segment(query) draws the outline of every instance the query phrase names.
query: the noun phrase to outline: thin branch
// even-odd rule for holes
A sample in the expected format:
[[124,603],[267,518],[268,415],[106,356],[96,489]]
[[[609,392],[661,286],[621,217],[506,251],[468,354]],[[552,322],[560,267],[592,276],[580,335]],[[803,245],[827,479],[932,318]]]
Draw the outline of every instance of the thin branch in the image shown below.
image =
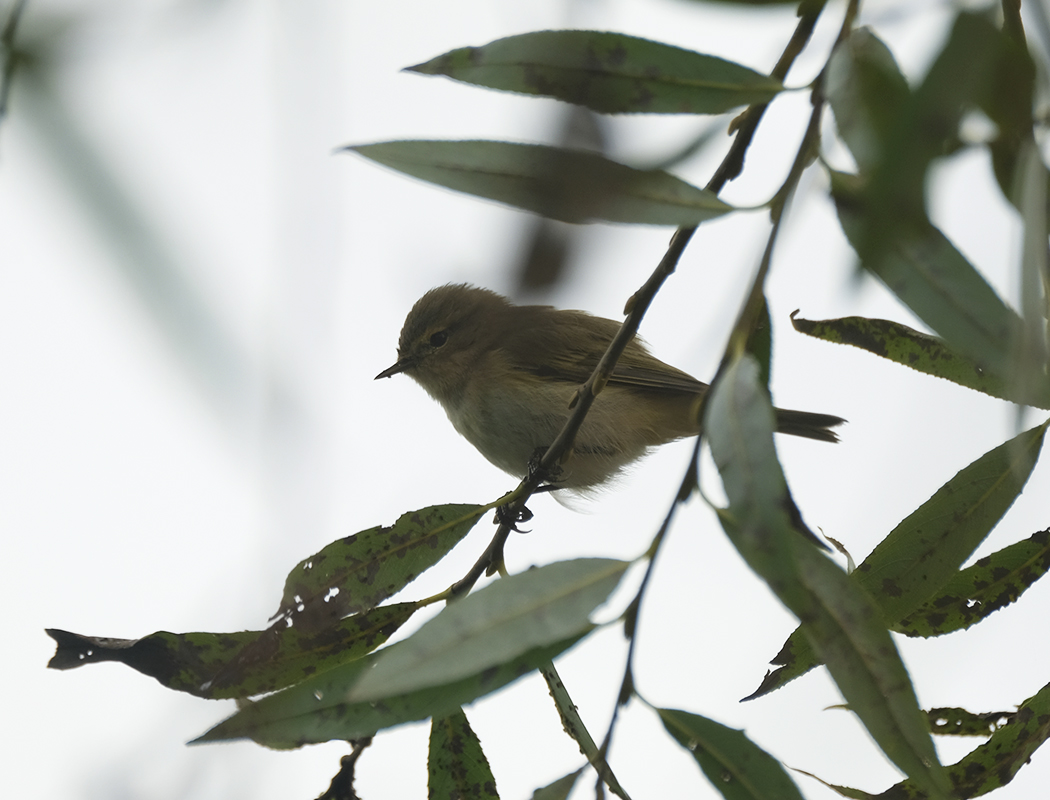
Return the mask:
[[3,54],[3,62],[0,68],[0,123],[7,116],[8,101],[12,79],[17,60],[17,55],[14,43],[16,30],[27,0],[15,0],[0,35],[0,50]]
[[[810,119],[789,172],[771,204],[771,228],[763,255],[750,292],[735,326],[719,372],[723,371],[729,355],[736,345],[744,345],[761,309],[764,284],[769,271],[774,247],[783,219],[783,211],[793,195],[803,172],[813,160],[819,145],[820,123],[825,102],[823,91],[824,69],[814,82],[811,96],[812,110]],[[634,692],[633,661],[637,636],[637,622],[643,600],[653,572],[656,558],[679,504],[684,503],[698,483],[699,458],[703,436],[702,431],[695,441],[693,457],[676,495],[648,551],[649,563],[639,589],[624,614],[625,633],[630,640],[618,700],[600,751],[603,758],[607,758],[618,719],[619,708],[627,703]],[[746,145],[737,151],[737,142],[750,141],[766,106],[750,107],[742,116],[737,139],[710,183],[709,188],[724,176],[739,174],[731,172],[737,165],[742,166]],[[804,14],[774,71],[775,77],[783,78],[809,38],[822,7],[821,3],[809,16]],[[852,28],[860,0],[850,0],[837,41],[842,41]],[[698,413],[702,419],[707,396],[702,398]]]

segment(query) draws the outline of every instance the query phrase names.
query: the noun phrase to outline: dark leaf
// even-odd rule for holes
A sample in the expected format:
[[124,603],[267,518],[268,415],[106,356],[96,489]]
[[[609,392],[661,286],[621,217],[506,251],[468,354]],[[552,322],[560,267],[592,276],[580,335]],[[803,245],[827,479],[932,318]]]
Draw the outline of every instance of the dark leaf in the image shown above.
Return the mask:
[[[55,669],[67,669],[98,661],[118,661],[154,678],[166,687],[206,698],[242,698],[275,691],[331,668],[359,658],[378,647],[418,608],[413,602],[377,608],[363,614],[349,617],[318,633],[308,633],[295,628],[276,628],[265,631],[247,631],[223,634],[158,632],[137,640],[110,639],[84,636],[56,629],[46,631],[58,642],[58,649],[48,666]],[[258,660],[248,663],[239,663],[236,677],[219,683],[213,680],[246,652],[255,652]]]
[[826,341],[852,345],[923,373],[939,377],[998,398],[1050,410],[1050,395],[1034,396],[1020,396],[1018,384],[1001,379],[999,375],[986,372],[968,358],[951,349],[944,340],[915,330],[900,323],[879,319],[855,317],[815,321],[798,318],[792,315],[792,323],[796,330]]
[[693,755],[711,784],[728,800],[766,800],[771,797],[780,800],[802,800],[802,795],[779,761],[753,743],[741,730],[733,729],[701,716],[673,709],[657,709],[666,730]]
[[432,719],[429,743],[428,772],[428,800],[482,800],[486,798],[498,798],[494,777],[479,741],[462,710],[458,709],[449,715]]
[[969,628],[998,610],[1016,601],[1020,595],[1050,570],[1050,529],[1035,533],[1028,539],[1014,544],[981,559],[972,566],[962,570],[933,598],[894,625],[892,629],[910,636],[931,637]]
[[470,504],[449,504],[429,507],[404,514],[390,527],[377,526],[336,541],[299,563],[288,575],[278,616],[304,631],[321,631],[345,615],[373,608],[402,589],[422,573],[442,559],[470,530],[489,507]]
[[941,735],[968,736],[989,736],[1016,716],[1015,712],[1005,712],[973,713],[961,708],[946,708],[934,708],[927,712],[933,734]]
[[[1011,720],[997,729],[990,739],[947,769],[958,798],[977,797],[1009,784],[1018,771],[1029,761],[1034,753],[1050,736],[1050,683],[1021,705]],[[910,781],[905,781],[894,786],[879,796],[880,800],[906,800],[923,797],[921,790]]]

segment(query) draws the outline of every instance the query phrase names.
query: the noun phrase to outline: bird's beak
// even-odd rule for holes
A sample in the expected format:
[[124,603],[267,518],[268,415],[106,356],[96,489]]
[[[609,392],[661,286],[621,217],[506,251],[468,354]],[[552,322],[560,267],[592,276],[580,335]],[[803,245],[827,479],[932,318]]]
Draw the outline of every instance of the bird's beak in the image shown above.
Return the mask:
[[388,378],[400,373],[402,373],[411,368],[414,364],[412,361],[406,358],[400,358],[397,362],[390,367],[384,370],[375,377],[375,381],[382,378]]

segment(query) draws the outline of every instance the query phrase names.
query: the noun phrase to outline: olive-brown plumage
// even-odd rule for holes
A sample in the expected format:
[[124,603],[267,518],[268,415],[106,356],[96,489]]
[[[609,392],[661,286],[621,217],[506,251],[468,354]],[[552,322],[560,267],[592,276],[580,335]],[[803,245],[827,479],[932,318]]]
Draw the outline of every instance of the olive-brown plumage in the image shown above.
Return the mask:
[[[553,443],[571,413],[569,404],[578,386],[588,379],[621,324],[580,311],[559,310],[546,306],[516,306],[497,293],[465,285],[446,285],[429,291],[411,308],[400,334],[397,363],[376,376],[381,379],[404,371],[444,407],[453,426],[493,464],[518,478],[524,475],[535,452]],[[707,385],[655,358],[636,338],[624,350],[605,389],[599,394],[579,430],[572,452],[556,482],[559,487],[580,491],[598,487],[655,446],[698,433],[697,409]],[[835,416],[777,409],[778,431],[830,442],[838,441],[831,428],[844,421]]]

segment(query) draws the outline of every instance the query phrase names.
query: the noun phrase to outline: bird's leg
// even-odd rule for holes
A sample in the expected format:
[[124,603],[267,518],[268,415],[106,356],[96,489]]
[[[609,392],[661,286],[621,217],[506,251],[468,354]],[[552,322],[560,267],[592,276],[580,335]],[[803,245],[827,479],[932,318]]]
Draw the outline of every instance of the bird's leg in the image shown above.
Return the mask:
[[553,491],[558,488],[557,482],[562,472],[560,465],[555,465],[549,468],[544,468],[541,461],[549,448],[544,446],[536,449],[528,461],[527,476],[530,481],[535,481],[538,485],[536,493]]
[[519,529],[518,524],[526,522],[532,519],[534,515],[528,508],[523,506],[519,511],[513,512],[509,504],[496,507],[494,523],[500,525],[505,525],[511,530],[518,533],[527,533],[530,531]]
[[[539,446],[534,452],[528,462],[527,480],[539,483],[533,494],[550,492],[560,488],[556,482],[561,472],[560,465],[546,470],[542,465],[542,460],[548,448]],[[533,514],[528,508],[523,506],[519,511],[513,513],[508,505],[497,507],[494,523],[501,525],[506,525],[512,530],[519,533],[528,533],[517,527],[520,523],[527,522],[533,518]]]

